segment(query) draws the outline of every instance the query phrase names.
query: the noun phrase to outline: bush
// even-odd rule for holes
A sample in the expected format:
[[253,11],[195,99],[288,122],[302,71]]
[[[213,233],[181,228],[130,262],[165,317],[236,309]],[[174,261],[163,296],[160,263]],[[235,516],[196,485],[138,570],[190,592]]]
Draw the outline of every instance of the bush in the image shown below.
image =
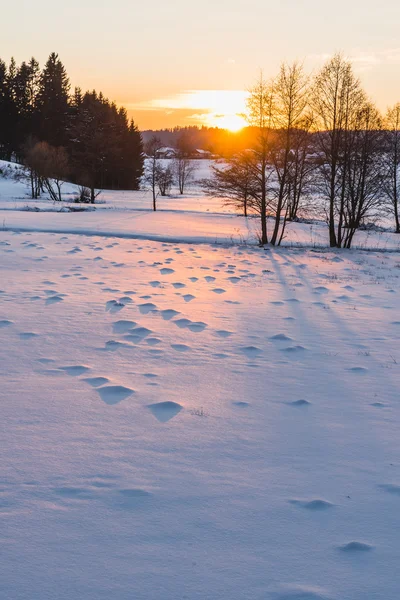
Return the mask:
[[91,190],[88,188],[84,186],[79,186],[79,191],[78,195],[74,197],[74,203],[84,203],[88,204],[91,203]]

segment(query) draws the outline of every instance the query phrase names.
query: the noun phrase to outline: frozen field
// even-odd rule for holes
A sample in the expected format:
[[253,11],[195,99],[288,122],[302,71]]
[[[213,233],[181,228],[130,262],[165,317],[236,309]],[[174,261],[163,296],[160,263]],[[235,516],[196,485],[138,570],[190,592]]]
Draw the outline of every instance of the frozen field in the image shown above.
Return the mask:
[[[13,600],[399,600],[400,422],[399,388],[400,378],[400,258],[398,253],[316,251],[215,246],[39,232],[21,233],[0,230],[0,316],[1,412],[0,477],[1,535],[0,598]],[[83,215],[56,214],[52,219],[77,218]]]
[[[30,199],[26,183],[0,178],[0,230],[47,232],[69,234],[74,233],[107,237],[147,240],[178,243],[244,244],[253,246],[258,244],[259,220],[256,215],[246,219],[234,209],[224,204],[222,199],[205,197],[198,181],[211,175],[210,161],[198,161],[196,176],[197,180],[190,185],[183,196],[177,195],[157,199],[158,212],[152,212],[152,199],[150,191],[103,191],[98,199],[98,203],[87,212],[71,213],[69,207],[76,208],[73,199],[77,192],[77,186],[65,183],[62,188],[64,203],[53,203],[44,196],[38,200]],[[312,224],[300,223],[287,223],[283,245],[289,247],[326,247],[328,243],[328,230],[325,222],[321,220]],[[357,248],[387,250],[400,252],[400,237],[388,231],[358,231],[352,244]],[[394,225],[389,219],[382,224],[390,228]],[[0,168],[10,164],[0,160]],[[270,233],[273,225],[269,222]]]

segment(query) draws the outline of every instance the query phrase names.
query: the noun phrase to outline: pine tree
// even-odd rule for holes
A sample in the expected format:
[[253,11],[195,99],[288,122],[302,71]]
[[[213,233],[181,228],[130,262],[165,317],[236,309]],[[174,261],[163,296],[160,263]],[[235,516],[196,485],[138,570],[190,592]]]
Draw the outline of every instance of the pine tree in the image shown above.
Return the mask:
[[45,141],[54,146],[64,146],[67,140],[67,125],[69,109],[69,92],[70,86],[68,77],[65,68],[56,53],[52,53],[49,57],[43,70],[41,76],[37,101],[39,116],[39,136],[42,141]]

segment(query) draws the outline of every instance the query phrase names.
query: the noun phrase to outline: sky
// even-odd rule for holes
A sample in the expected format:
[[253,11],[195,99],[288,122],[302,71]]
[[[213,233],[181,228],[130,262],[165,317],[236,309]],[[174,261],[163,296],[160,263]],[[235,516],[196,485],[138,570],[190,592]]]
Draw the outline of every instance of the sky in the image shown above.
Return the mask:
[[340,51],[352,60],[365,88],[381,109],[400,100],[400,2],[396,0],[336,0],[335,4],[320,0],[164,0],[141,1],[135,0],[58,0],[20,0],[16,5],[8,1],[2,9],[3,24],[0,41],[0,57],[8,62],[12,55],[19,62],[34,56],[43,64],[50,52],[56,51],[66,67],[73,86],[101,91],[109,98],[126,107],[140,129],[170,127],[177,125],[205,124],[238,128],[245,101],[245,93],[257,78],[261,69],[266,78],[275,75],[281,62],[303,61],[307,70],[315,73],[335,51]]

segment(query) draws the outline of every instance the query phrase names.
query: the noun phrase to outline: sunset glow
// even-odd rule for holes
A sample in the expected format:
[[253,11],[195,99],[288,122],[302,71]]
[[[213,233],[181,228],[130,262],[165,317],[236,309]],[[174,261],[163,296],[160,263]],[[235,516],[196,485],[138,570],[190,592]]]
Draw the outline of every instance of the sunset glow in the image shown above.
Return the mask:
[[247,125],[245,116],[247,92],[243,90],[190,90],[166,97],[128,105],[129,110],[133,113],[143,111],[147,111],[155,117],[164,115],[170,118],[176,118],[177,123],[182,121],[186,125],[203,125],[211,127],[217,127],[237,131]]

